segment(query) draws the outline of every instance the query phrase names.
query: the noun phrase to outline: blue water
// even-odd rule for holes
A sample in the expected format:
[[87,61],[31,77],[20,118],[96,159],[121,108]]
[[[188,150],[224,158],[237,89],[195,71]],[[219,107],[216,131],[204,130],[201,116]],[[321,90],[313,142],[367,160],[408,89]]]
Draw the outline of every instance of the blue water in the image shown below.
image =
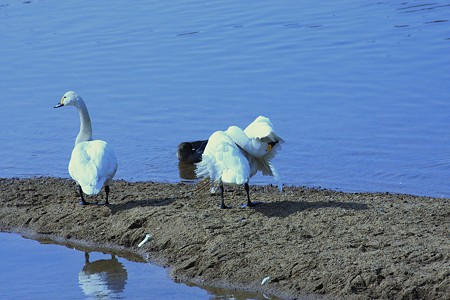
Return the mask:
[[174,282],[169,278],[165,269],[146,263],[131,261],[119,256],[92,250],[86,252],[63,246],[39,242],[23,238],[16,234],[0,233],[0,263],[2,267],[0,271],[0,299],[163,299],[225,299],[265,299],[262,294],[240,292],[215,289],[209,291],[198,287]]
[[[175,151],[179,142],[208,138],[212,132],[234,125],[244,127],[259,115],[270,116],[278,134],[287,140],[275,163],[286,185],[316,186],[347,191],[388,191],[450,198],[450,1],[403,0],[381,1],[236,1],[111,1],[1,0],[0,8],[0,177],[68,176],[67,166],[79,124],[78,114],[74,108],[52,109],[67,90],[77,90],[86,101],[93,121],[94,137],[108,141],[114,148],[120,164],[116,179],[180,182]],[[84,263],[84,252],[54,253],[55,247],[21,243],[20,247],[4,250],[0,283],[15,290],[5,298],[34,295],[49,298],[63,291],[75,299],[84,296],[77,280]],[[153,266],[139,264],[132,267],[126,260],[118,259],[128,273],[123,297],[133,299],[153,290],[153,284],[142,286],[143,278],[153,278]],[[210,296],[195,288],[186,291],[192,299]],[[250,184],[271,184],[272,178],[255,176]],[[40,274],[46,268],[59,280],[53,284]],[[109,255],[91,254],[92,259],[108,259]],[[68,255],[72,256],[70,263],[58,268]],[[37,261],[33,256],[38,252],[46,256]],[[181,288],[174,283],[164,283],[172,288]],[[20,264],[27,271],[22,274],[17,268]]]
[[[0,177],[24,177],[44,175],[68,177],[67,166],[79,124],[77,112],[72,108],[53,110],[54,106],[66,90],[76,90],[85,98],[93,121],[94,137],[107,140],[115,149],[119,162],[118,179],[175,182],[180,181],[175,153],[178,142],[208,138],[213,131],[226,129],[230,125],[247,126],[258,114],[270,117],[287,144],[275,161],[285,184],[315,186],[350,191],[388,191],[450,198],[450,117],[450,23],[450,1],[326,1],[319,4],[307,1],[174,1],[169,4],[162,1],[9,1],[0,2],[0,129]],[[250,183],[257,184],[272,183],[272,178],[257,176]]]
[[0,285],[0,299],[137,299],[147,295],[154,295],[154,299],[179,299],[180,295],[186,295],[186,299],[208,299],[208,293],[197,287],[191,287],[173,282],[167,275],[165,269],[148,264],[132,262],[123,258],[99,252],[90,252],[88,261],[84,252],[50,244],[41,244],[32,240],[26,240],[18,235],[1,233],[0,238],[2,245],[0,249],[0,262],[2,266]]

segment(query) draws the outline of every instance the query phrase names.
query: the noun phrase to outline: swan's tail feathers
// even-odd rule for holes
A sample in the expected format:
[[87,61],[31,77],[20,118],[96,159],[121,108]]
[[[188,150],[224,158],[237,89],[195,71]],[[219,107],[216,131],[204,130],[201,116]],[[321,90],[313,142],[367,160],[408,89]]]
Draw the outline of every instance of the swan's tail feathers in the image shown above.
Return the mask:
[[202,161],[196,164],[196,170],[195,170],[197,179],[198,178],[203,178],[208,179],[211,181],[215,181],[220,180],[221,174],[223,171],[223,167],[217,165],[215,158],[209,155],[203,155],[202,160]]
[[210,172],[211,168],[210,166],[208,157],[203,157],[202,161],[198,163],[195,164],[196,167],[195,168],[196,177],[199,178],[210,178]]
[[278,172],[275,168],[272,162],[269,161],[268,164],[271,171],[273,175],[278,188],[281,193],[282,190],[282,184],[280,176]]

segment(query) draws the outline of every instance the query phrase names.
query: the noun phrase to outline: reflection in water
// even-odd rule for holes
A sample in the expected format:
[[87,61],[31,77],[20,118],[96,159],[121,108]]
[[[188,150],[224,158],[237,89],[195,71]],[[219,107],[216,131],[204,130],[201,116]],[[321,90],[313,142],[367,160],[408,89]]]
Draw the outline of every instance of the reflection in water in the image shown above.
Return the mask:
[[180,178],[187,180],[194,180],[197,178],[195,172],[196,165],[195,167],[195,165],[191,163],[187,163],[180,161],[178,164],[179,174]]
[[[61,243],[55,241],[46,236],[30,236],[23,238],[19,235],[0,232],[0,264],[5,275],[0,277],[0,299],[167,299],[231,299],[242,300],[246,299],[265,300],[263,294],[241,292],[234,290],[225,290],[208,287],[202,287],[187,283],[176,282],[169,278],[165,269],[146,263],[142,257],[127,251],[121,251],[105,248],[89,248],[85,244]],[[85,253],[85,264],[80,272],[80,256]],[[104,259],[97,259],[102,251]],[[74,277],[78,273],[78,287]]]
[[85,264],[78,277],[79,281],[79,285],[86,296],[98,299],[107,298],[114,294],[123,293],[128,277],[127,272],[123,265],[117,259],[115,255],[111,255],[111,259],[102,259],[91,262],[89,260],[89,253],[85,251]]

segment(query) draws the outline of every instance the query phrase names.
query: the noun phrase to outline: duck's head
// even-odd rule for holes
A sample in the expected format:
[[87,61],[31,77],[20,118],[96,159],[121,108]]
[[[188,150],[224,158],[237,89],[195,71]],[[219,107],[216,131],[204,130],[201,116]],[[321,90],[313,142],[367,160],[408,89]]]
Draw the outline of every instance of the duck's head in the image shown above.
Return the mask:
[[188,142],[183,142],[178,145],[177,156],[179,160],[181,160],[185,159],[194,152],[193,146],[192,143]]
[[73,91],[69,91],[65,93],[59,102],[54,108],[58,108],[64,106],[76,106],[80,99],[81,99],[79,95],[75,92]]

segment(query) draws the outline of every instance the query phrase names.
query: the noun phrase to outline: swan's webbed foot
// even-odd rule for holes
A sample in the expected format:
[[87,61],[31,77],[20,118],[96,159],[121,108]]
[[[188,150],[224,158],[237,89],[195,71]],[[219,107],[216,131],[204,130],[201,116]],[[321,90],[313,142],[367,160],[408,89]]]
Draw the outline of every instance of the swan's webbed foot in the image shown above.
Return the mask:
[[248,201],[247,203],[243,204],[240,205],[240,208],[254,207],[260,204],[262,204],[262,202],[254,202]]
[[257,205],[258,203],[257,202],[253,202],[249,200],[248,200],[246,205],[249,207],[252,207]]

